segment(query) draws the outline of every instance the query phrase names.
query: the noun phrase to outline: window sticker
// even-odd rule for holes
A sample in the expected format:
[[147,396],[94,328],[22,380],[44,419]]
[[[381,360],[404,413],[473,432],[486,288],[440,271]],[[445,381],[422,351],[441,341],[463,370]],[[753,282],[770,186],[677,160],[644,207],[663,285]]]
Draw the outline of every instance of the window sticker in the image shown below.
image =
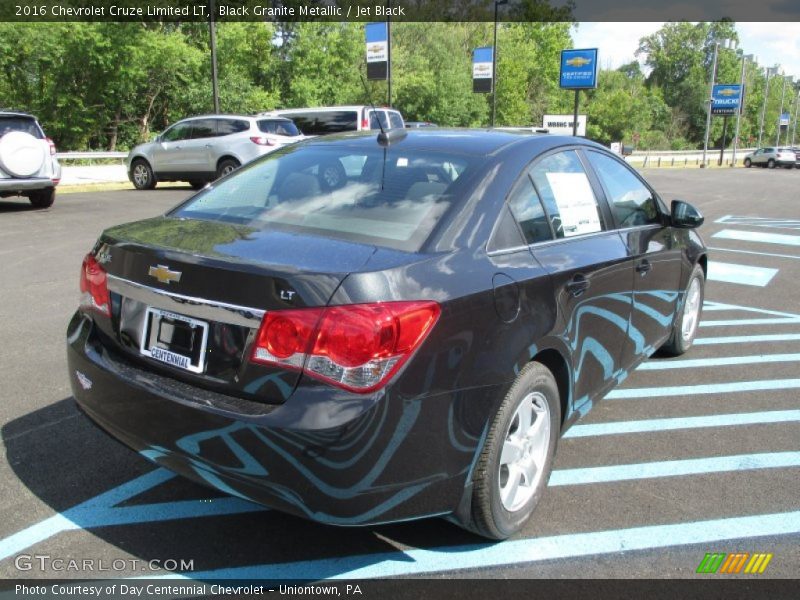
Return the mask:
[[577,235],[601,231],[602,227],[595,198],[588,179],[584,173],[548,172],[546,176],[559,211],[564,237],[569,237]]

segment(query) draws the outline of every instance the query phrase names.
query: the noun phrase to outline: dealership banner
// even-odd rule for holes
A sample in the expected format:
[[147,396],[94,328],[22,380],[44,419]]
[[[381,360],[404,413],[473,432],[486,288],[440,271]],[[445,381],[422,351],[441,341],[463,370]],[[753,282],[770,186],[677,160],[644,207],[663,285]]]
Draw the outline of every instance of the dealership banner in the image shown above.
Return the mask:
[[[546,115],[543,115],[543,128],[547,129],[549,134],[572,135],[574,122],[574,115]],[[577,135],[585,137],[586,133],[587,117],[584,113],[584,115],[578,115],[577,128]]]
[[388,44],[388,27],[386,22],[365,24],[366,48],[367,78],[371,80],[386,80],[388,77],[388,55],[389,51]]
[[562,50],[561,54],[560,87],[566,89],[580,90],[581,89],[594,89],[597,87],[598,71],[598,49],[578,49],[576,50]]
[[739,84],[714,84],[712,91],[712,98],[711,113],[714,115],[735,115],[741,106],[742,92],[742,86]]
[[473,92],[480,93],[491,93],[493,90],[493,47],[480,47],[473,50]]
[[779,118],[779,125],[782,127],[788,127],[790,123],[790,114],[788,113],[782,113]]

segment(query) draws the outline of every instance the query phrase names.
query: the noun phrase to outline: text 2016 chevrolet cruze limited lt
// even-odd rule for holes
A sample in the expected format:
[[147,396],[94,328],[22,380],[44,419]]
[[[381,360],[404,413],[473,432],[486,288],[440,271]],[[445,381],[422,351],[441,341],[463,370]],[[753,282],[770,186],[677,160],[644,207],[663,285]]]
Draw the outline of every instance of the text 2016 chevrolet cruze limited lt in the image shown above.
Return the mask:
[[84,261],[81,273],[82,301],[68,328],[69,373],[76,401],[101,427],[151,460],[188,478],[287,512],[330,524],[363,525],[440,515],[491,538],[505,538],[521,528],[543,495],[560,433],[657,348],[680,354],[692,345],[702,306],[707,252],[695,230],[703,217],[687,203],[674,200],[669,211],[655,192],[621,160],[599,145],[575,138],[493,131],[423,129],[319,138],[284,148],[223,178],[163,216],[107,229]]

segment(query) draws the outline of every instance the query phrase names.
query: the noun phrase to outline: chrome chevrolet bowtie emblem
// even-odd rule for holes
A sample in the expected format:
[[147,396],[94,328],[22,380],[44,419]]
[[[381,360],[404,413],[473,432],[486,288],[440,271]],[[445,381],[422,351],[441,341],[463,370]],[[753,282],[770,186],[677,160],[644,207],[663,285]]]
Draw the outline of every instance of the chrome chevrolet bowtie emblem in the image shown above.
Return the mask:
[[150,266],[148,274],[151,276],[156,278],[159,282],[167,284],[171,282],[179,282],[182,273],[178,271],[173,271],[164,265],[158,265],[156,266]]

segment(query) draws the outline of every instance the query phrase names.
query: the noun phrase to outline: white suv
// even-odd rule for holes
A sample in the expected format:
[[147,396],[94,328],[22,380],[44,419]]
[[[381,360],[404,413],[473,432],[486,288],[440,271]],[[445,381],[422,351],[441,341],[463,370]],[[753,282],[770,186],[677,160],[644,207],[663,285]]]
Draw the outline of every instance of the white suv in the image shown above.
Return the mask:
[[0,111],[0,197],[17,196],[26,196],[35,208],[47,208],[53,204],[55,197],[55,188],[61,177],[61,168],[55,156],[56,151],[54,143],[46,137],[36,118],[26,113]]
[[228,174],[243,164],[288,144],[304,139],[291,120],[280,117],[229,115],[208,115],[184,119],[168,128],[152,142],[139,145],[131,150],[126,160],[129,178],[136,188],[142,190],[154,188],[158,181],[187,181],[197,190],[208,182]]

